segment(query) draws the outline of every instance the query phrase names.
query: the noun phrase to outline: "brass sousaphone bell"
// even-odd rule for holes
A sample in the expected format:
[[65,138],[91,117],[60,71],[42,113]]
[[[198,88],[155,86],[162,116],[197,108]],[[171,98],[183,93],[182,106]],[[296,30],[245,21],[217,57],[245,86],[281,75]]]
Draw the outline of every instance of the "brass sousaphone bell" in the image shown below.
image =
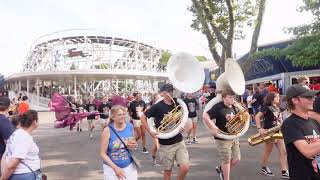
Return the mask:
[[[203,85],[205,77],[204,70],[196,58],[190,54],[181,52],[171,56],[167,64],[167,69],[168,77],[172,84],[176,89],[186,93],[192,93],[200,90]],[[180,129],[186,125],[188,118],[188,110],[187,106],[182,99],[177,98],[176,102],[172,99],[175,105],[175,108],[165,115],[158,128],[155,128],[154,117],[148,118],[148,125],[151,131],[157,132],[157,137],[161,139],[168,139],[173,137],[177,135],[180,131]]]

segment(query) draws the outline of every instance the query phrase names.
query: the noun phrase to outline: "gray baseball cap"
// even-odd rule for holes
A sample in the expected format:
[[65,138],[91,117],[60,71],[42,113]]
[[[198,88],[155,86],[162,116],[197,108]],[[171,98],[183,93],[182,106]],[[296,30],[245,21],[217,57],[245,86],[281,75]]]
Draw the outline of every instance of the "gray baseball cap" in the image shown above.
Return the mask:
[[314,96],[320,92],[320,91],[314,90],[310,90],[305,87],[304,87],[300,85],[296,84],[291,86],[287,89],[286,93],[286,97],[287,99],[291,99],[291,98],[299,96],[304,97],[310,97]]

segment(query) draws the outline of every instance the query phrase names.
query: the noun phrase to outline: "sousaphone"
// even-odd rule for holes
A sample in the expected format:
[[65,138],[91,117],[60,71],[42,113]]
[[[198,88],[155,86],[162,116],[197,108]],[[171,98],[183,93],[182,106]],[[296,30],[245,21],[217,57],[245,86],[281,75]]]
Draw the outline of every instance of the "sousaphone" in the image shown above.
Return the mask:
[[[190,54],[181,52],[171,56],[167,64],[167,69],[168,77],[174,87],[178,90],[188,93],[192,93],[200,90],[203,85],[205,77],[204,70],[196,58]],[[180,131],[180,129],[186,125],[188,118],[188,110],[187,106],[182,99],[177,98],[176,102],[172,99],[175,105],[175,108],[167,114],[166,114],[161,122],[161,125],[156,129],[153,117],[148,118],[148,125],[152,132],[157,132],[157,137],[161,139],[168,139],[173,137],[177,135]]]
[[[218,78],[216,82],[216,88],[217,96],[210,101],[208,103],[205,107],[204,112],[208,112],[214,105],[222,101],[221,91],[229,89],[233,91],[236,95],[242,95],[245,90],[245,81],[243,73],[240,67],[236,61],[230,58],[225,60],[225,72],[221,74]],[[225,132],[221,130],[215,136],[222,139],[235,139],[240,137],[246,133],[249,127],[250,123],[250,116],[246,108],[236,101],[233,105],[238,109],[238,113],[236,114],[234,118],[227,122],[226,126],[229,132]],[[205,121],[203,121],[207,128],[208,128]]]

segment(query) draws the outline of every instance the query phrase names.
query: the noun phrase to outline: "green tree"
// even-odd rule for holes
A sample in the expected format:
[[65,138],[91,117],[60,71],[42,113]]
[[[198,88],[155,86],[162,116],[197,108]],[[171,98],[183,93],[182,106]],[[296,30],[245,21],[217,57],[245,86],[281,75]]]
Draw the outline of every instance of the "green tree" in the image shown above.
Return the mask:
[[189,9],[193,14],[195,18],[191,27],[196,30],[201,31],[206,37],[208,41],[210,51],[216,63],[220,68],[220,73],[224,71],[224,65],[225,59],[232,57],[233,52],[232,49],[234,40],[241,39],[245,37],[243,29],[248,26],[253,27],[254,25],[255,28],[252,40],[252,51],[255,51],[263,18],[266,0],[239,0],[235,1],[231,0],[217,0],[213,1],[209,0],[192,0],[192,5]]
[[165,65],[166,65],[168,61],[172,55],[172,53],[168,50],[167,50],[163,51],[163,52],[159,61],[160,61],[160,64]]
[[207,61],[208,59],[204,56],[196,56],[196,59],[200,62]]
[[312,20],[310,24],[305,24],[295,27],[290,27],[285,29],[286,32],[294,35],[295,37],[289,44],[286,48],[282,49],[273,48],[269,49],[265,49],[261,51],[256,53],[254,56],[258,58],[259,57],[271,56],[277,59],[285,58],[292,61],[294,65],[305,67],[314,66],[320,66],[320,0],[303,0],[304,3],[305,4],[298,8],[298,12],[302,12],[306,11],[311,12],[312,16]]

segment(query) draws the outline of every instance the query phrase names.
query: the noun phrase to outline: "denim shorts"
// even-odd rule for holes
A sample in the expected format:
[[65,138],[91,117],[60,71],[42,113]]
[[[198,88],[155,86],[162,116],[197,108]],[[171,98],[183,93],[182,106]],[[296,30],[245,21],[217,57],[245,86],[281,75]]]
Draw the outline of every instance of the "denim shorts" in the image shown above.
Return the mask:
[[[10,180],[37,180],[32,172],[29,173],[17,174],[15,174],[11,175],[9,179]],[[42,172],[39,170],[36,171],[34,171],[34,172],[36,176]]]

